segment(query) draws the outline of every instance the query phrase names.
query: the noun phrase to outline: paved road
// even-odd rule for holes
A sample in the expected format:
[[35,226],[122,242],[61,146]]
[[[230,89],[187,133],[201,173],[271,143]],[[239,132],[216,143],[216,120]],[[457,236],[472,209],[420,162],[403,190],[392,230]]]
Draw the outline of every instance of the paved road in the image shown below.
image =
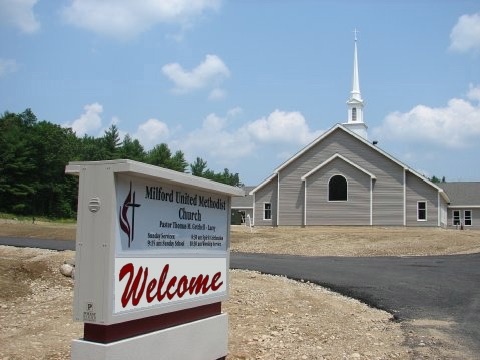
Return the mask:
[[61,251],[66,250],[75,250],[75,242],[68,240],[50,240],[46,239],[26,238],[2,237],[0,240],[0,245],[7,245],[21,247],[29,247],[36,248],[57,250]]
[[[231,253],[230,265],[233,268],[256,270],[265,273],[286,276],[293,279],[309,281],[329,288],[343,294],[360,300],[374,307],[386,310],[395,314],[401,319],[416,319],[425,318],[437,320],[453,320],[458,324],[452,331],[454,335],[458,336],[465,340],[471,349],[480,351],[480,254],[449,256],[415,257],[306,257],[298,256]],[[60,250],[74,250],[74,241],[7,238],[0,238],[0,245],[24,246]]]
[[301,279],[324,286],[348,296],[358,299],[372,306],[383,309],[395,314],[401,319],[416,319],[425,318],[437,320],[452,320],[459,324],[452,329],[452,334],[465,339],[469,347],[480,352],[480,254],[449,256],[415,257],[362,257],[358,258],[342,257],[310,257],[232,253],[230,267],[235,268],[255,270],[268,274],[283,275],[293,279]]

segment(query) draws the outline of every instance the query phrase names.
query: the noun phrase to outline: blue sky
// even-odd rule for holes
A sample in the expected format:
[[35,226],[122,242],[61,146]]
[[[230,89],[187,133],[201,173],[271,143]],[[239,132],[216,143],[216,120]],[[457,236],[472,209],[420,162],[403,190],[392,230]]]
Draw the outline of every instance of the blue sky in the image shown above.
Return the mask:
[[161,1],[95,0],[56,1],[38,0],[0,0],[0,111],[20,112],[30,107],[38,118],[73,128],[79,137],[85,134],[100,136],[113,122],[125,134],[138,138],[147,150],[160,143],[167,143],[173,151],[182,150],[190,163],[199,155],[217,172],[225,168],[238,173],[246,185],[257,185],[285,160],[332,126],[347,120],[347,101],[351,90],[353,55],[353,29],[358,29],[358,46],[360,89],[365,102],[364,119],[369,127],[369,140],[377,140],[382,149],[426,175],[446,176],[447,181],[480,181],[480,4],[476,1],[341,1],[165,0]]

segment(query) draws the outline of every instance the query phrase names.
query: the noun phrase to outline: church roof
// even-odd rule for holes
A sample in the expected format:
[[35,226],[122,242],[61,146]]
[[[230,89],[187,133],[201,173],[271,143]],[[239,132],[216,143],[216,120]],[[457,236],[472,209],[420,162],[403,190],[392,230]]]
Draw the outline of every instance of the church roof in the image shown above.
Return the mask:
[[445,201],[450,202],[450,200],[444,190],[430,181],[424,176],[405,164],[395,158],[377,146],[372,144],[362,137],[341,124],[337,124],[321,135],[290,158],[274,170],[274,173],[270,176],[258,186],[249,193],[253,194],[273,179],[278,173],[313,147],[338,129],[347,133],[357,139],[397,164],[409,172],[417,176],[429,185],[435,188],[441,194]]
[[447,194],[450,199],[450,207],[458,206],[459,207],[476,206],[480,207],[480,182],[452,182],[450,183],[443,183],[439,184]]

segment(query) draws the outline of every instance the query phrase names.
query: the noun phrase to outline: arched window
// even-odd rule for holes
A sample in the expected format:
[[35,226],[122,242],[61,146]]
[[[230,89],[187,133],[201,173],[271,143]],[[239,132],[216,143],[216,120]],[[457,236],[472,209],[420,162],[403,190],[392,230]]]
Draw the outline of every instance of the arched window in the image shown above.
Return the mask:
[[347,181],[345,177],[341,175],[335,175],[330,178],[329,183],[329,196],[328,194],[329,201],[347,201],[347,196],[348,192],[347,185]]
[[357,119],[357,110],[356,108],[352,108],[352,121],[356,121]]

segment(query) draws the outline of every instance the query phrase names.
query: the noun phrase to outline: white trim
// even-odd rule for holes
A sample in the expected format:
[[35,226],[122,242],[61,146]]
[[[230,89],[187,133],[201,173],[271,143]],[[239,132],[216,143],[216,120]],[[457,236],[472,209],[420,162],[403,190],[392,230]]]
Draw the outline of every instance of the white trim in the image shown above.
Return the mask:
[[277,194],[276,205],[277,209],[276,214],[276,226],[279,226],[280,222],[279,223],[280,209],[280,174],[277,174]]
[[[428,211],[427,201],[423,200],[419,200],[418,202],[417,200],[417,221],[428,221],[428,214],[427,209]],[[425,219],[419,219],[419,203],[424,203],[425,205]]]
[[[464,209],[463,213],[464,217],[463,215],[463,220],[464,226],[473,226],[473,211],[470,209]],[[468,211],[470,212],[470,225],[467,225],[466,222],[466,216],[465,212]]]
[[376,179],[376,176],[370,172],[340,154],[336,153],[335,154],[310,171],[304,174],[301,178],[301,180],[305,180],[308,177],[316,172],[320,169],[325,166],[332,161],[338,158],[339,158],[356,168],[361,171],[368,175],[373,179]]
[[370,226],[374,225],[373,224],[373,177],[370,181]]
[[307,182],[305,178],[304,184],[305,188],[304,195],[304,226],[308,225],[307,224]]
[[440,201],[440,194],[438,191],[437,196],[437,208],[438,206],[437,215],[438,218],[437,225],[438,226],[440,227],[441,223],[440,222],[441,211],[440,204],[441,206]]
[[254,226],[255,224],[255,220],[256,204],[255,206],[256,202],[255,199],[256,195],[255,194],[251,195],[253,196],[253,206],[252,221]]
[[448,209],[461,209],[465,208],[469,209],[472,208],[476,208],[474,209],[480,208],[480,205],[456,205],[452,206],[448,205]]
[[[272,220],[272,203],[270,202],[263,202],[263,210],[262,208],[263,216],[263,220],[267,221],[268,220]],[[265,215],[265,213],[267,209],[265,207],[266,204],[270,204],[270,218],[266,218]]]
[[260,189],[266,185],[278,175],[277,173],[274,173],[268,177],[260,184],[249,192],[249,195],[252,195]]
[[406,174],[406,170],[404,167],[403,172],[403,196],[404,200],[403,207],[403,225],[406,226],[407,226],[407,192],[406,188],[407,188],[406,180],[407,178]]
[[249,207],[245,206],[246,207],[239,206],[231,206],[231,209],[251,209],[255,208],[252,206],[250,207],[248,206]]

